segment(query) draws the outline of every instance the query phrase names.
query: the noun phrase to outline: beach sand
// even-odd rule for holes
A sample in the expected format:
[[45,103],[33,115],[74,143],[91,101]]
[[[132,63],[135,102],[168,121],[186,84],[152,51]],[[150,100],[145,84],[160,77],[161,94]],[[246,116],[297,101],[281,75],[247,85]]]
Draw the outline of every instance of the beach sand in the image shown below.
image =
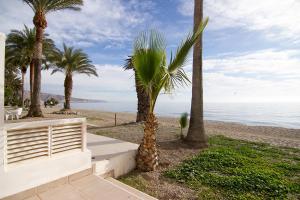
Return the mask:
[[[89,110],[76,110],[79,115],[69,115],[51,114],[55,111],[59,111],[59,107],[43,109],[45,118],[36,118],[33,120],[42,120],[63,118],[86,117],[89,125],[89,132],[108,136],[136,143],[140,143],[143,133],[143,125],[135,123],[135,114],[129,113],[117,113],[117,126],[114,127],[115,113],[109,112]],[[277,127],[261,126],[249,126],[237,123],[210,121],[205,121],[205,131],[208,136],[215,135],[223,135],[231,138],[257,142],[261,142],[268,143],[272,145],[289,147],[300,148],[300,129],[290,129]],[[158,138],[158,142],[170,141],[178,138],[180,131],[178,120],[177,118],[167,117],[158,117],[159,124],[159,128],[157,136]],[[31,121],[34,119],[22,119],[18,121]],[[8,121],[8,123],[16,122],[15,120],[13,121]]]

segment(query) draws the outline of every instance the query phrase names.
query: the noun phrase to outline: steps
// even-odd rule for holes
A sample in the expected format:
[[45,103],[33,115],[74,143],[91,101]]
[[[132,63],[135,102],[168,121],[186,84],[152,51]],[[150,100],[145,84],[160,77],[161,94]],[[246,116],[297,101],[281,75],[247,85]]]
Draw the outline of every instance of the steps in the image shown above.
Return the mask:
[[96,175],[104,177],[114,177],[116,178],[120,176],[124,175],[128,173],[134,169],[136,165],[135,158],[137,151],[139,145],[135,144],[115,139],[97,135],[91,134],[87,134],[87,147],[92,153],[92,162],[95,176]]

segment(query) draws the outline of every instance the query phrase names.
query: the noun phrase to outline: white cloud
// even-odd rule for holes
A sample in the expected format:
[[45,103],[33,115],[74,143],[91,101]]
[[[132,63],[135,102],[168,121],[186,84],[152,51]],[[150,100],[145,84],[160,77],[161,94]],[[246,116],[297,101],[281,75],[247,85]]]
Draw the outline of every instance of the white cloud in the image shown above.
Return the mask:
[[[135,81],[131,70],[124,71],[124,69],[116,65],[96,65],[99,77],[90,76],[79,74],[81,75],[74,75],[73,82],[73,97],[83,98],[90,99],[98,99],[110,101],[115,101],[120,100],[125,101],[134,100],[136,99],[135,92]],[[51,71],[42,71],[42,91],[47,93],[60,94],[62,95],[64,91],[64,78],[65,78],[63,73],[58,73],[51,75]],[[29,74],[27,74],[26,79],[27,84],[25,89],[29,90]]]
[[[270,49],[266,50],[239,55],[229,55],[218,57],[209,58],[204,60],[204,98],[205,102],[300,102],[300,58],[295,50],[283,51],[277,51]],[[73,96],[83,98],[101,99],[109,101],[136,101],[134,76],[132,71],[124,71],[119,65],[96,65],[99,73],[99,77],[90,77],[83,75],[75,75],[74,82]],[[42,88],[44,92],[63,94],[64,89],[63,85],[64,75],[59,73],[50,76],[50,72],[44,71],[42,75]],[[168,102],[172,99],[172,102],[190,102],[191,96],[191,85],[183,88],[177,88],[172,95],[163,94],[159,98],[159,102]],[[191,78],[191,62],[186,66],[188,76]],[[27,83],[27,89],[29,88]]]
[[206,59],[204,63],[206,70],[213,70],[224,73],[237,74],[240,76],[255,76],[256,79],[261,79],[267,76],[271,79],[275,81],[280,78],[281,79],[300,79],[300,57],[300,52],[296,50],[286,50],[278,51],[271,49],[264,50],[248,53],[243,53],[242,55],[232,56],[234,55],[218,58]]
[[267,79],[259,79],[243,77],[236,77],[228,76],[222,73],[204,73],[205,87],[205,100],[208,102],[300,102],[300,80],[292,80],[274,81]]
[[[265,32],[267,38],[278,39],[290,39],[294,42],[300,42],[300,1],[298,0],[241,0],[237,1],[235,0],[205,0],[204,11],[205,15],[210,17],[210,21],[209,28],[213,30],[236,27],[241,27],[250,30],[257,30]],[[179,0],[178,10],[182,15],[189,16],[193,15],[193,1]]]
[[[204,60],[203,64],[204,72],[204,98],[206,102],[300,102],[300,60],[299,51],[295,50],[277,51],[270,49],[266,49],[260,51],[244,53],[240,55],[231,55],[231,54],[213,57]],[[191,87],[179,88],[173,96],[175,101],[190,101],[191,95]],[[192,75],[192,63],[190,59],[186,67],[190,80]],[[168,101],[164,96],[163,100]]]
[[[149,0],[137,3],[136,0],[123,1],[121,0],[85,0],[81,12],[67,11],[62,11],[51,13],[47,16],[48,24],[47,31],[55,41],[59,43],[63,41],[80,46],[86,47],[96,43],[107,42],[119,42],[121,43],[129,39],[137,26],[143,26],[145,21],[150,20],[151,16],[146,11],[153,8],[154,4]],[[4,0],[0,0],[0,9],[1,13],[0,18],[0,22],[1,26],[0,31],[7,33],[12,29],[21,29],[24,23],[32,25],[32,21],[33,13],[29,7],[21,1],[17,0],[12,0],[8,1]]]

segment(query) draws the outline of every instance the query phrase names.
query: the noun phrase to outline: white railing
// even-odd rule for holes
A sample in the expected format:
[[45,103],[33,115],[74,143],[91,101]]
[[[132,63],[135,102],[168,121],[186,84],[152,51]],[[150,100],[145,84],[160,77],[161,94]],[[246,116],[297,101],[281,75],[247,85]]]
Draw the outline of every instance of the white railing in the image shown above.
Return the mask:
[[86,147],[86,120],[82,118],[76,118],[74,119],[69,119],[51,120],[28,122],[6,124],[4,130],[4,162],[5,166],[9,166],[15,164],[36,159],[45,158],[50,158],[56,155],[71,151],[85,151]]

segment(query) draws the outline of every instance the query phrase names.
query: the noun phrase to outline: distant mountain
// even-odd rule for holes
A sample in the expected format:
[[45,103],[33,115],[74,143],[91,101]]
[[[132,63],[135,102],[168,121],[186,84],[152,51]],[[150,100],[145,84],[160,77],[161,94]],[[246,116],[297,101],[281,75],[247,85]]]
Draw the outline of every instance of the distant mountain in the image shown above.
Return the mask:
[[[41,101],[45,101],[52,97],[56,99],[61,103],[65,102],[64,101],[64,96],[62,95],[53,94],[45,93],[41,93]],[[71,101],[77,103],[102,103],[107,101],[101,100],[89,99],[75,98],[71,98]],[[26,98],[24,99],[29,98],[30,94],[29,90],[24,92],[25,97]]]

